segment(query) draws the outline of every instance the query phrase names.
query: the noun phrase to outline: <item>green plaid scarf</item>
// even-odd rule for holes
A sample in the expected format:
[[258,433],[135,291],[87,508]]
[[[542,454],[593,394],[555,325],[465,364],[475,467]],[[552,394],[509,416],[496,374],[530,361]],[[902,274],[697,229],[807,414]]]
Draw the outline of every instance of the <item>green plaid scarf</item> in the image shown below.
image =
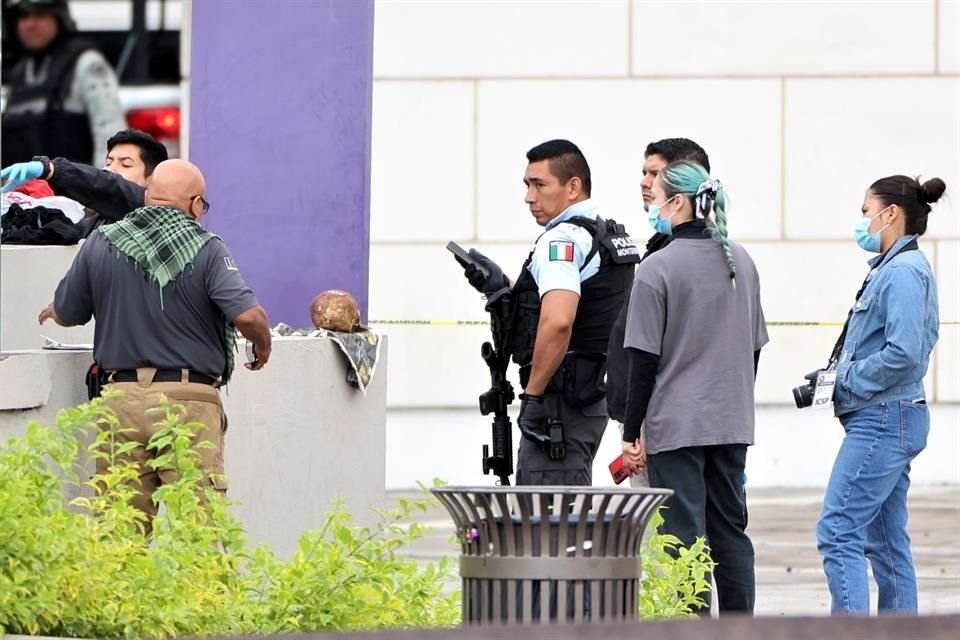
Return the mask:
[[[177,208],[166,206],[144,206],[130,213],[122,220],[112,224],[100,226],[99,230],[114,247],[137,264],[151,280],[157,283],[161,290],[172,281],[192,262],[205,244],[217,236],[203,229],[198,222]],[[234,352],[236,348],[236,332],[230,324],[224,324],[223,345],[226,356],[226,365],[221,381],[225,383],[230,379],[234,365]]]

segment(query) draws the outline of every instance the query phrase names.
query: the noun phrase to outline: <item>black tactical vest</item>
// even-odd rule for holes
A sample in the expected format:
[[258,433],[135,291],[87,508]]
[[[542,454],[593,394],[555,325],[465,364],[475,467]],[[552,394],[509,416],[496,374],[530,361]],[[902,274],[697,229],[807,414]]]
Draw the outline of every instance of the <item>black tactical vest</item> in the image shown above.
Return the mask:
[[[28,161],[35,155],[45,155],[51,157],[63,157],[76,162],[91,163],[94,147],[88,113],[64,111],[63,103],[69,95],[77,60],[82,53],[92,48],[90,44],[79,40],[71,40],[49,52],[47,72],[42,82],[28,86],[26,82],[26,58],[20,60],[12,71],[11,89],[2,118],[2,166]],[[16,108],[29,103],[37,104],[26,111]]]
[[[585,406],[602,399],[606,351],[611,329],[623,304],[626,291],[632,284],[634,267],[640,258],[638,248],[622,226],[611,220],[575,217],[563,222],[585,228],[593,237],[593,245],[582,266],[581,272],[599,252],[600,264],[598,273],[581,283],[580,299],[574,324],[568,354],[550,385],[574,406]],[[521,367],[521,384],[525,387],[532,361],[541,304],[538,287],[528,268],[534,255],[531,251],[513,288],[514,313],[513,326],[513,361]]]

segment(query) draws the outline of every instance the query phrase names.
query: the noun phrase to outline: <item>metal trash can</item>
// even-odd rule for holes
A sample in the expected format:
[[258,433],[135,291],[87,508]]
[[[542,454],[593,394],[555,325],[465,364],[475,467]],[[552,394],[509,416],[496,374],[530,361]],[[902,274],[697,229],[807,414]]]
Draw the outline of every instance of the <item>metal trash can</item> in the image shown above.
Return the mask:
[[522,486],[518,487],[447,487],[431,489],[453,518],[462,548],[461,563],[463,623],[469,625],[630,620],[637,618],[639,580],[643,571],[639,552],[645,526],[654,512],[673,492],[663,489]]

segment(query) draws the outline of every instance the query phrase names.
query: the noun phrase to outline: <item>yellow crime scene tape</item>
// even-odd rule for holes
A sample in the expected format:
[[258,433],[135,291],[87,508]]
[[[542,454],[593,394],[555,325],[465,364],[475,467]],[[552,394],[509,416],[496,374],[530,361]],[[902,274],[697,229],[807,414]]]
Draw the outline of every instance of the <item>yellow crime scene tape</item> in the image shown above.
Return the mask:
[[373,325],[377,324],[386,325],[418,325],[441,326],[459,326],[482,325],[488,326],[490,322],[486,320],[370,320],[368,324]]
[[[489,326],[489,321],[485,320],[434,320],[424,319],[422,320],[369,320],[368,325],[409,325],[432,326]],[[769,321],[765,324],[769,327],[816,327],[820,326],[839,327],[843,326],[844,321]],[[941,321],[939,326],[958,325],[960,321]]]

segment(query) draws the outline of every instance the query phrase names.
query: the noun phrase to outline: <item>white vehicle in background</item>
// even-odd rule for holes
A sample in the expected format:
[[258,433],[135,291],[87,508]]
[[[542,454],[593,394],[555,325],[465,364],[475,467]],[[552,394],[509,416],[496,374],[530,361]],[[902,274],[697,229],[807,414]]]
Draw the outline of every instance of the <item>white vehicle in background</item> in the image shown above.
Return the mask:
[[119,94],[120,101],[126,115],[128,125],[132,128],[143,130],[162,142],[167,147],[170,157],[179,157],[181,128],[181,85],[151,85],[149,86],[121,86]]
[[[128,126],[145,131],[165,144],[171,157],[178,157],[181,143],[181,112],[180,26],[183,6],[181,0],[70,0],[70,12],[78,27],[78,36],[95,44],[117,71],[120,82],[119,99],[126,115]],[[18,58],[8,47],[9,38],[17,36],[5,26],[2,66],[5,76]],[[0,105],[0,111],[5,103],[7,88],[4,84]]]

